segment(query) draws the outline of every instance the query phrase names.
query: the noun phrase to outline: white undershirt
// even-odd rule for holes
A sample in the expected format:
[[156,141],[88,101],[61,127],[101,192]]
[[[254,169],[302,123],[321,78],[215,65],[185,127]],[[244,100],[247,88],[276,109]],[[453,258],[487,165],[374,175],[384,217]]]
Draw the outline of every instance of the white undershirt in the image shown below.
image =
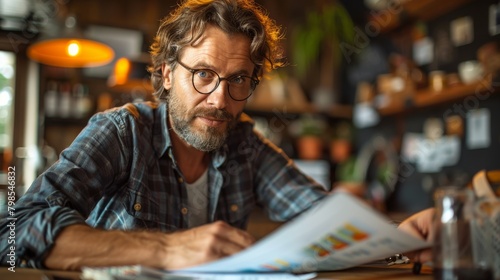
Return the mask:
[[195,182],[190,184],[186,183],[186,188],[188,200],[188,224],[189,228],[191,228],[209,223],[208,222],[208,167],[201,176]]

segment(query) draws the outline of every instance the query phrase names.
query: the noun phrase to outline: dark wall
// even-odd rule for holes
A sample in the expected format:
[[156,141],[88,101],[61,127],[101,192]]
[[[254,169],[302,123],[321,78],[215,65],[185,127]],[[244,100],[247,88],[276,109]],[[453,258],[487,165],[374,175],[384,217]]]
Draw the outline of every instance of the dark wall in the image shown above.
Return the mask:
[[[401,158],[401,168],[395,193],[389,199],[389,209],[395,211],[413,212],[433,205],[432,194],[436,187],[447,185],[465,186],[469,183],[475,173],[483,169],[500,169],[500,127],[497,123],[500,119],[500,93],[495,93],[483,101],[479,101],[468,108],[487,108],[490,112],[491,145],[487,148],[477,149],[468,149],[465,140],[467,130],[472,128],[467,126],[465,115],[460,114],[464,121],[465,133],[460,139],[460,159],[456,165],[447,167],[436,173],[421,173],[417,171],[415,164],[409,163]],[[456,105],[463,105],[464,99],[453,103],[426,110],[419,111],[405,116],[399,116],[399,121],[392,117],[385,117],[377,129],[368,129],[360,131],[359,139],[368,139],[375,133],[381,133],[390,138],[400,139],[401,134],[397,132],[398,128],[405,133],[422,133],[424,120],[431,117],[442,118],[445,113]],[[463,110],[467,112],[471,110]]]
[[484,44],[492,41],[496,41],[500,40],[500,35],[491,36],[489,32],[489,7],[494,4],[497,5],[499,1],[493,0],[484,0],[480,1],[474,1],[455,10],[443,16],[428,23],[427,27],[432,38],[436,40],[439,35],[446,34],[449,38],[450,34],[450,23],[454,20],[466,16],[471,16],[473,20],[474,32],[474,40],[469,44],[452,48],[448,50],[452,59],[448,61],[437,56],[435,62],[429,65],[429,70],[443,70],[447,72],[456,72],[457,70],[458,63],[464,61],[477,59],[477,50]]
[[[359,130],[357,136],[358,147],[362,145],[375,134],[381,134],[397,143],[401,140],[404,134],[409,132],[422,133],[424,121],[430,117],[440,118],[444,121],[443,117],[450,109],[462,117],[466,133],[460,138],[461,149],[460,160],[455,166],[447,167],[436,173],[421,173],[417,171],[414,164],[405,163],[401,164],[402,169],[399,175],[396,190],[388,200],[388,209],[394,211],[414,212],[433,205],[432,194],[436,187],[450,184],[465,186],[476,172],[483,169],[500,169],[500,163],[500,109],[500,93],[497,88],[495,92],[483,94],[481,99],[477,98],[466,98],[442,105],[405,112],[398,115],[383,117],[379,125],[375,127]],[[435,41],[445,34],[450,37],[450,22],[464,16],[472,16],[474,28],[474,41],[466,45],[454,47],[449,50],[451,59],[443,59],[443,57],[436,57],[434,62],[423,67],[424,72],[435,70],[443,70],[448,73],[457,72],[457,67],[460,62],[468,60],[477,60],[477,49],[486,43],[500,40],[499,35],[489,35],[489,5],[498,4],[498,1],[487,0],[483,1],[474,1],[426,24],[429,36]],[[487,148],[470,150],[466,146],[465,138],[468,128],[465,113],[478,108],[488,108],[490,112],[491,145]],[[456,111],[457,106],[463,108],[462,112]]]

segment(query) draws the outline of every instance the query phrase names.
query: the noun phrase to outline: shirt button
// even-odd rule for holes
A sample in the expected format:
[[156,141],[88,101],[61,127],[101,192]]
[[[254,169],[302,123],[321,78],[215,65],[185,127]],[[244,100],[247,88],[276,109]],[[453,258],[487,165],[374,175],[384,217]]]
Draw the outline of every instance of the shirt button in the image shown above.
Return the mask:
[[184,207],[184,208],[181,209],[181,213],[184,215],[186,215],[188,213],[188,209]]
[[238,205],[234,204],[233,203],[230,207],[230,210],[233,212],[237,212],[239,208],[238,209]]
[[140,211],[142,207],[141,204],[137,203],[135,204],[134,205],[134,210],[136,211]]
[[183,183],[183,178],[181,177],[179,177],[178,180],[179,183]]

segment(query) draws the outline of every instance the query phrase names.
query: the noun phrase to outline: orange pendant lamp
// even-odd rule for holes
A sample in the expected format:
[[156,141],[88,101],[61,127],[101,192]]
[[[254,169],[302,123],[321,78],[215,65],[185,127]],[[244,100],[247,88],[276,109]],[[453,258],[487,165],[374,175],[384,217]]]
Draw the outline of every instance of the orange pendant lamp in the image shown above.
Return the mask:
[[139,91],[152,92],[153,88],[151,84],[150,73],[146,70],[151,63],[150,56],[144,53],[139,56],[130,58],[126,57],[122,57],[117,60],[111,74],[108,78],[107,85],[113,89],[123,91]]
[[102,66],[111,62],[114,57],[114,52],[112,48],[103,43],[86,38],[83,36],[76,26],[76,18],[73,16],[68,16],[62,26],[56,22],[51,22],[47,27],[47,32],[44,33],[39,40],[30,46],[26,52],[29,58],[40,63],[52,66],[74,68]]

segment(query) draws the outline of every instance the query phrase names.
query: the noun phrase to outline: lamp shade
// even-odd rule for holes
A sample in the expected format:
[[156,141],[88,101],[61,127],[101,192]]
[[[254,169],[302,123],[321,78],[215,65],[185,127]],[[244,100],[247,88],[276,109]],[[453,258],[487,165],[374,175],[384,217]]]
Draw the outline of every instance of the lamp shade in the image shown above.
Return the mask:
[[105,44],[87,39],[75,38],[60,38],[58,39],[44,40],[31,45],[28,49],[28,56],[35,61],[52,66],[65,67],[93,67],[105,65],[113,59],[114,55],[114,50]]
[[80,33],[76,27],[76,19],[68,16],[62,29],[60,25],[52,24],[51,29],[32,45],[28,47],[27,54],[29,58],[40,63],[52,66],[77,68],[80,67],[92,67],[101,66],[111,62],[114,57],[114,52],[112,48],[103,43],[86,38]]
[[130,58],[122,57],[117,60],[115,64],[112,72],[108,79],[107,83],[109,87],[117,90],[126,91],[131,91],[141,89],[147,92],[152,92],[153,88],[151,84],[150,77],[150,73],[146,70],[150,64],[150,60],[145,54],[140,57],[136,58]]

